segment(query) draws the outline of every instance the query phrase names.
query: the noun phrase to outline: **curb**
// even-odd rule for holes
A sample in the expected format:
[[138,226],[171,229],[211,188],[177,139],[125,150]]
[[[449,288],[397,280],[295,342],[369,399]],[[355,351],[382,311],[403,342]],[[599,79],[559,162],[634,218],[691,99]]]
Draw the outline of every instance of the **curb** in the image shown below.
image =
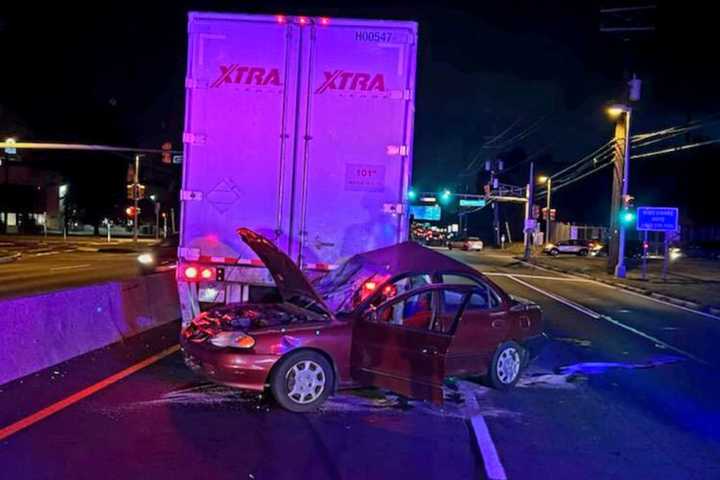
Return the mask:
[[708,307],[703,309],[701,305],[697,303],[679,298],[669,296],[637,287],[632,286],[617,282],[613,282],[586,274],[561,269],[556,267],[544,265],[540,266],[526,260],[521,257],[513,257],[517,260],[533,268],[542,268],[567,275],[584,278],[615,287],[621,289],[627,290],[680,306],[703,313],[709,313],[713,315],[720,315],[720,309],[712,307]]

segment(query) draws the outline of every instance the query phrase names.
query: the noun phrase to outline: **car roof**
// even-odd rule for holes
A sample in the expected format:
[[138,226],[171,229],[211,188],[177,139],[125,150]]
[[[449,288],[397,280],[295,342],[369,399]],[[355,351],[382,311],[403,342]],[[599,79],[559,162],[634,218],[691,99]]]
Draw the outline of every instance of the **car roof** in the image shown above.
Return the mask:
[[415,272],[422,273],[433,273],[447,271],[470,274],[483,279],[483,275],[473,268],[446,255],[412,242],[406,242],[356,255],[357,259],[362,259],[363,263],[375,265],[380,271],[384,271],[393,276],[398,274]]

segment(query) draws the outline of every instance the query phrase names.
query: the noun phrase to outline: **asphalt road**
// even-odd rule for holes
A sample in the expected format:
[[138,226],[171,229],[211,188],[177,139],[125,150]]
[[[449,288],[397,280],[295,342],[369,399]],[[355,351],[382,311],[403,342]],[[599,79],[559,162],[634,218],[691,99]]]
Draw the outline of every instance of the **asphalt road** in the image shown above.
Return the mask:
[[10,263],[0,263],[0,297],[11,297],[66,288],[75,286],[129,278],[137,276],[138,270],[135,260],[136,254],[124,253],[106,253],[45,249],[39,252],[23,252],[22,257]]
[[[718,384],[720,318],[703,315],[589,281],[530,268],[500,254],[452,252],[453,256],[478,267],[511,294],[531,299],[542,305],[552,341],[513,390],[502,392],[486,388],[471,379],[449,386],[442,410],[419,402],[406,403],[385,392],[370,391],[342,393],[316,414],[296,415],[282,411],[266,400],[205,383],[188,372],[175,352],[106,388],[0,440],[0,464],[8,478],[290,478],[367,479],[484,478],[492,461],[477,438],[470,419],[483,418],[502,467],[498,472],[510,479],[542,478],[563,479],[720,479],[720,388]],[[173,344],[173,325],[164,331],[78,359],[0,388],[0,429],[29,416],[47,406],[154,352]]]

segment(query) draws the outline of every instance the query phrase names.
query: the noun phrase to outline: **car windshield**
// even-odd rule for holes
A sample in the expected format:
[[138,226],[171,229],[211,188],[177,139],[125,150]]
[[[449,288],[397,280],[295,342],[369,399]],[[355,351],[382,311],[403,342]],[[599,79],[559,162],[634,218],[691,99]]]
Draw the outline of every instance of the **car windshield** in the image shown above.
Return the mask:
[[355,293],[358,292],[362,284],[370,280],[380,278],[376,270],[369,267],[365,261],[360,257],[354,257],[340,265],[340,267],[315,280],[313,287],[322,298],[329,308],[336,313],[349,313],[356,305]]

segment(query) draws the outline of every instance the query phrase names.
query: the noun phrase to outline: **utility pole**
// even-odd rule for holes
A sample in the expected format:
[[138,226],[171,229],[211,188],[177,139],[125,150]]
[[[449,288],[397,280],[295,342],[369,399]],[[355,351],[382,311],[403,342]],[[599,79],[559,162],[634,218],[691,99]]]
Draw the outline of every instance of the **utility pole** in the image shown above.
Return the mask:
[[625,229],[619,218],[621,206],[628,190],[628,175],[630,138],[629,134],[630,122],[630,110],[627,106],[623,109],[619,106],[612,107],[611,111],[618,108],[614,140],[615,140],[613,174],[613,183],[611,204],[610,233],[607,270],[609,274],[614,274],[623,279],[626,272],[624,261],[624,251]]
[[523,225],[524,237],[524,259],[527,260],[531,257],[531,247],[532,239],[529,231],[527,227],[528,221],[531,217],[532,211],[532,207],[534,196],[534,187],[535,183],[534,172],[534,162],[530,162],[529,180],[527,188],[527,200],[525,208],[525,224]]
[[139,175],[140,155],[136,153],[135,158],[133,188],[134,209],[133,228],[133,240],[136,245],[138,241],[139,229],[139,217],[138,213],[139,199]]
[[[486,171],[490,171],[490,189],[496,189],[498,184],[497,174],[504,169],[504,162],[499,159],[494,159],[492,160],[488,160],[485,165]],[[496,246],[501,246],[500,208],[500,202],[493,202],[492,206],[493,210],[493,227],[495,243]]]
[[156,201],[155,204],[155,235],[155,239],[158,240],[159,238],[159,228],[160,220],[159,222],[160,214],[160,210],[161,206],[159,202]]

